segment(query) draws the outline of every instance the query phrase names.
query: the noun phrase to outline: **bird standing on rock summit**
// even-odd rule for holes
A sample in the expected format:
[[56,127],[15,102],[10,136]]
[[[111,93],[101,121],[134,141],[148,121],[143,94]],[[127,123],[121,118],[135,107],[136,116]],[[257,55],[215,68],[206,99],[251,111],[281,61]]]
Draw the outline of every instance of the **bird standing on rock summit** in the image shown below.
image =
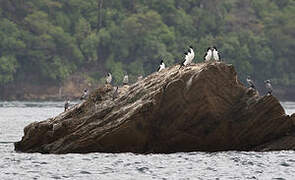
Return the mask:
[[189,57],[189,63],[187,64],[191,64],[195,56],[195,54],[192,46],[189,46],[190,50],[189,48],[189,54],[190,52]]
[[192,63],[192,61],[194,58],[195,54],[193,50],[193,48],[191,45],[190,48],[191,49],[187,50],[189,51],[184,53],[185,55],[184,59],[180,65],[180,66],[179,70],[182,66],[186,66]]
[[251,88],[256,89],[254,82],[250,79],[250,76],[248,76],[246,80],[248,84]]
[[129,81],[128,74],[127,74],[125,75],[124,76],[123,81],[123,85],[127,85]]
[[216,47],[214,45],[213,50],[212,54],[213,52],[213,58],[215,61],[219,61],[220,59],[219,52],[218,52]]
[[266,89],[267,89],[268,93],[266,94],[271,95],[273,90],[270,80],[265,80],[267,81],[264,81]]
[[112,78],[112,77],[111,73],[108,73],[106,77],[106,84],[111,84]]
[[165,69],[165,65],[162,59],[159,66],[159,67],[157,71],[159,72],[164,69]]
[[212,58],[212,54],[213,54],[211,47],[208,47],[207,50],[206,54],[204,56],[204,60],[205,62],[209,62]]

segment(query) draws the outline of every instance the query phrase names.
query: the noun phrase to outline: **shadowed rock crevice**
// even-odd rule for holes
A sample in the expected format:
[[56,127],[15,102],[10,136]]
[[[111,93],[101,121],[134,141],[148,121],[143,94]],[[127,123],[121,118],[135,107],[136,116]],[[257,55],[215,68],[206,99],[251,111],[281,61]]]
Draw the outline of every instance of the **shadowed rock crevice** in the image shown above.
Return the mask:
[[35,122],[25,127],[23,139],[15,144],[15,150],[25,152],[58,153],[119,152],[152,153],[164,153],[190,151],[213,151],[236,150],[268,150],[295,149],[295,135],[294,130],[295,114],[291,117],[286,115],[278,100],[272,96],[260,96],[255,90],[246,88],[239,80],[233,66],[222,63],[201,63],[179,69],[179,65],[167,68],[159,72],[154,73],[132,85],[120,87],[117,98],[113,98],[114,88],[109,85],[103,86],[92,92],[86,101],[73,107],[68,111],[57,116],[41,122]]

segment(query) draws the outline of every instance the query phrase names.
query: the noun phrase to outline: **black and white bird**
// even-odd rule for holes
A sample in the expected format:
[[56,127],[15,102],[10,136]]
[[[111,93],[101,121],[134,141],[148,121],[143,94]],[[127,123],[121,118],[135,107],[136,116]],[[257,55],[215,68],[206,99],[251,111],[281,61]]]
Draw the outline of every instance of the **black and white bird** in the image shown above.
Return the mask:
[[112,80],[112,76],[111,73],[108,73],[106,77],[106,84],[111,84]]
[[165,69],[165,65],[163,60],[161,60],[159,67],[157,71],[159,72],[164,69]]
[[251,80],[250,75],[249,77],[248,75],[246,80],[248,84],[250,87],[251,88],[256,89],[254,82]]
[[118,91],[118,87],[117,85],[113,94],[113,100],[114,100],[118,97],[119,93]]
[[192,46],[189,46],[189,60],[188,65],[191,64],[195,56],[195,53]]
[[64,112],[65,112],[69,109],[70,105],[70,102],[68,97],[65,101],[64,106]]
[[129,81],[128,74],[125,74],[123,80],[123,85],[127,85]]
[[215,61],[219,61],[220,60],[220,56],[218,51],[216,47],[214,45],[213,49],[213,53],[212,51],[213,57],[213,58]]
[[207,50],[206,54],[204,56],[204,60],[205,62],[209,62],[212,58],[213,53],[211,47],[208,47]]
[[189,63],[189,53],[187,52],[184,53],[185,57],[184,55],[184,60],[181,62],[180,67],[179,69],[184,66],[188,65]]
[[86,100],[88,98],[89,92],[87,88],[85,88],[81,97],[80,96],[80,100]]
[[264,81],[266,89],[267,89],[268,93],[266,94],[271,95],[273,90],[270,80],[265,80],[267,81]]

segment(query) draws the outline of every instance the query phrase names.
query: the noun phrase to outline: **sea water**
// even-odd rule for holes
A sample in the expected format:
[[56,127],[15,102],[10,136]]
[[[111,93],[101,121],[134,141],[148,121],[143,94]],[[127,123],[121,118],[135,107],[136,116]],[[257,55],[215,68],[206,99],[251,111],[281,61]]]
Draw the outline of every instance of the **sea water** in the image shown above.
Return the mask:
[[[35,153],[31,154],[27,153],[18,153],[14,151],[13,142],[20,140],[23,135],[23,128],[31,122],[44,120],[57,115],[63,111],[63,102],[0,102],[0,180],[53,179],[121,179],[224,179],[295,179],[295,151],[257,152],[242,152],[234,151],[210,153],[200,152],[179,153],[167,154],[152,154],[144,155],[128,153],[120,153],[118,154],[106,153],[73,154],[57,155]],[[295,113],[295,102],[282,102],[282,104],[288,114]]]

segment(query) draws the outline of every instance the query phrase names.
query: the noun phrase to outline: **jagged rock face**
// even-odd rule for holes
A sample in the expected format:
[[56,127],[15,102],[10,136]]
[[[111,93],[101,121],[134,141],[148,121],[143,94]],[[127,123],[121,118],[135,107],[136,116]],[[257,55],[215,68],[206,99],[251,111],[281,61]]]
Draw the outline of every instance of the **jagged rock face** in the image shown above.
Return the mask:
[[287,116],[277,99],[272,96],[261,97],[254,90],[244,87],[239,81],[233,66],[220,63],[202,63],[179,69],[178,65],[166,69],[160,72],[156,72],[132,85],[119,88],[119,93],[117,97],[113,97],[114,89],[109,85],[100,88],[93,92],[87,101],[74,107],[69,111],[46,121],[32,123],[24,129],[24,136],[20,142],[15,143],[15,149],[24,152],[62,153],[113,152],[160,153],[165,153],[185,151],[210,151],[233,150],[254,150],[263,145],[279,139],[294,131],[294,116],[292,121],[291,117]]

